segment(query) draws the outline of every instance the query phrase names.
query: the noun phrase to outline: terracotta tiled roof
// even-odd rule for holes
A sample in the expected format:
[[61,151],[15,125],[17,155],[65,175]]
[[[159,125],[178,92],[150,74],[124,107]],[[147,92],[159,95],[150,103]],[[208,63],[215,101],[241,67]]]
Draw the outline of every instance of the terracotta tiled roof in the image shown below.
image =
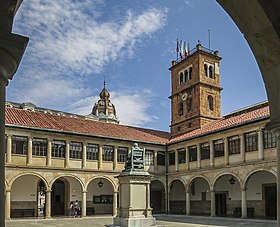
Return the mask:
[[244,109],[238,112],[225,116],[219,120],[217,120],[200,128],[176,137],[170,139],[169,143],[172,143],[193,138],[196,137],[210,133],[211,133],[224,130],[229,128],[243,124],[245,124],[259,119],[268,118],[269,116],[269,108],[267,104],[268,103],[265,103],[254,108]]
[[18,108],[14,108],[6,107],[6,125],[22,126],[35,128],[40,129],[45,129],[57,131],[64,131],[74,133],[91,135],[96,136],[103,136],[113,138],[117,138],[130,140],[135,141],[143,141],[163,144],[167,143],[170,137],[170,133],[161,131],[147,129],[115,124],[105,123],[99,122],[78,117],[76,118],[68,116],[60,116],[56,114],[51,114],[42,112],[26,110]]
[[46,113],[42,111],[34,111],[17,108],[6,107],[6,125],[29,127],[39,129],[58,131],[95,136],[128,140],[133,141],[140,141],[161,144],[174,143],[185,140],[228,129],[229,128],[256,121],[257,120],[264,119],[269,117],[269,108],[267,102],[247,108],[245,108],[225,116],[221,119],[204,126],[201,128],[170,139],[170,133],[168,132],[122,125],[106,123],[90,120],[79,117],[62,116],[62,115]]

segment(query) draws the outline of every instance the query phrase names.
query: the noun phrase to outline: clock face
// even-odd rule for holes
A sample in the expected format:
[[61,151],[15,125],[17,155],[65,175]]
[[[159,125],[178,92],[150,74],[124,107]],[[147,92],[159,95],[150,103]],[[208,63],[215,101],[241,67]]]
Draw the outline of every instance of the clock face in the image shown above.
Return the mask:
[[188,94],[187,93],[183,93],[183,95],[181,97],[184,102],[187,98],[188,96]]

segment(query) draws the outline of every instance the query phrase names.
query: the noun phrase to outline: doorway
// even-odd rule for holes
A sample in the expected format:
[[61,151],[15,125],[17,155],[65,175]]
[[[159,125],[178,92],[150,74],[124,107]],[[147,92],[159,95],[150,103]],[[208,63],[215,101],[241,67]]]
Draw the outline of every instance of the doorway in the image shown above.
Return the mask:
[[265,217],[268,219],[276,219],[277,211],[277,191],[276,184],[272,184],[274,185],[268,185],[264,186],[265,196]]
[[227,216],[227,193],[216,193],[215,196],[216,215],[216,216],[225,217]]
[[51,201],[52,205],[51,207],[52,209],[51,214],[52,212],[52,216],[64,215],[65,213],[65,184],[62,180],[59,180],[55,181],[52,187]]
[[151,191],[151,206],[153,209],[153,214],[158,214],[162,213],[162,191]]

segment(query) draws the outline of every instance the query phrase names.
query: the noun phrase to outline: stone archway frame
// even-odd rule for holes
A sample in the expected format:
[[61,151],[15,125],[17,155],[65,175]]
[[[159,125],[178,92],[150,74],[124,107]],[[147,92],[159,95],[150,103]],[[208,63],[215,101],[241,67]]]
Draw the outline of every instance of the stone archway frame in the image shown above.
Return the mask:
[[120,186],[116,183],[115,179],[114,181],[111,177],[104,175],[100,175],[102,176],[94,176],[88,180],[85,184],[85,191],[87,191],[88,187],[93,180],[98,179],[104,179],[110,182],[112,186],[113,190],[113,192],[118,192],[118,186]]
[[239,174],[237,174],[233,172],[222,172],[224,173],[220,173],[214,178],[211,188],[211,190],[215,191],[213,190],[215,190],[215,186],[217,182],[219,179],[220,178],[226,175],[230,175],[236,178],[237,179],[240,186],[242,189],[242,183],[243,183],[241,179],[238,175]]
[[162,186],[164,190],[165,193],[166,191],[166,183],[160,179],[155,179],[151,180],[151,183],[156,181],[160,182],[160,183]]
[[167,189],[168,189],[168,193],[170,193],[170,189],[172,185],[173,182],[178,180],[179,181],[183,184],[185,191],[186,189],[186,181],[185,183],[184,179],[177,177],[168,182]]
[[[166,182],[162,181],[164,180],[158,179],[155,179],[151,180],[151,185],[153,181],[154,182],[158,182],[156,181],[160,182],[161,185],[164,191],[164,196],[163,194],[164,198],[164,202],[163,207],[165,212],[167,213],[167,191]],[[152,192],[151,188],[150,186],[150,189]]]
[[209,190],[211,190],[211,183],[209,178],[203,175],[195,175],[197,176],[192,176],[194,177],[190,178],[186,185],[186,192],[190,192],[190,188],[193,181],[199,178],[200,178],[206,181],[209,187]]

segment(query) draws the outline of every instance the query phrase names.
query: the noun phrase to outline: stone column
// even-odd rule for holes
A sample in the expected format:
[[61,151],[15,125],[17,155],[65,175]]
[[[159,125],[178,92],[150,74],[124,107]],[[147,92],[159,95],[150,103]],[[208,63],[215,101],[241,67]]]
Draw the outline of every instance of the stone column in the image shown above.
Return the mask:
[[10,135],[7,136],[7,140],[6,155],[6,163],[9,164],[11,163],[12,149],[12,136]]
[[262,160],[264,159],[264,151],[263,136],[263,131],[261,128],[258,132],[258,147],[259,155],[259,159]]
[[213,190],[210,191],[211,201],[211,217],[215,217],[216,216],[216,212],[215,199],[215,191]]
[[213,167],[214,165],[214,143],[211,139],[210,144],[210,166]]
[[229,151],[228,142],[228,138],[224,138],[224,151],[225,165],[229,165]]
[[186,215],[190,215],[190,193],[188,189],[186,192]]
[[146,197],[147,211],[150,210],[151,210],[150,203],[150,183],[147,183],[146,186]]
[[81,213],[82,217],[86,217],[86,209],[87,195],[87,191],[83,191],[82,194],[82,215]]
[[200,148],[200,144],[198,144],[197,147],[197,167],[200,168],[201,168],[201,155]]
[[87,147],[87,143],[83,143],[82,158],[82,167],[83,169],[86,168],[87,162],[87,153],[86,149]]
[[114,191],[113,198],[113,216],[115,217],[117,214],[117,208],[118,210],[117,203],[117,196],[118,192],[116,191]]
[[184,149],[186,149],[186,167],[188,171],[190,169],[189,162],[189,147],[188,146]]
[[113,170],[116,170],[117,169],[118,157],[118,146],[116,146],[114,147],[113,162]]
[[244,164],[245,160],[245,141],[244,134],[241,134],[240,137],[240,148],[241,154],[240,152],[241,158],[241,162],[243,162]]
[[101,144],[99,144],[98,160],[98,169],[102,169],[103,159],[103,155],[102,157],[103,151],[103,145]]
[[27,150],[28,148],[27,153],[27,165],[31,165],[32,163],[32,137],[28,137],[28,145]]
[[52,140],[49,140],[48,138],[47,151],[47,167],[50,167],[51,166],[52,154]]
[[154,173],[158,173],[158,165],[157,160],[158,152],[156,149],[154,152],[154,161],[153,159],[154,165]]
[[64,142],[66,143],[65,154],[65,166],[64,164],[65,168],[69,168],[70,153],[70,142],[68,141]]
[[170,212],[170,188],[166,194],[166,204],[167,214],[171,213]]
[[8,220],[10,219],[10,202],[11,204],[10,198],[11,190],[6,190],[5,201],[5,219]]
[[50,219],[51,217],[51,190],[46,190],[46,198],[45,207],[46,205],[45,212],[45,217],[46,219]]
[[246,188],[242,188],[241,191],[241,204],[242,208],[241,206],[242,216],[240,217],[244,218],[247,218],[247,190]]
[[179,171],[178,164],[178,151],[176,148],[175,153],[175,171]]

